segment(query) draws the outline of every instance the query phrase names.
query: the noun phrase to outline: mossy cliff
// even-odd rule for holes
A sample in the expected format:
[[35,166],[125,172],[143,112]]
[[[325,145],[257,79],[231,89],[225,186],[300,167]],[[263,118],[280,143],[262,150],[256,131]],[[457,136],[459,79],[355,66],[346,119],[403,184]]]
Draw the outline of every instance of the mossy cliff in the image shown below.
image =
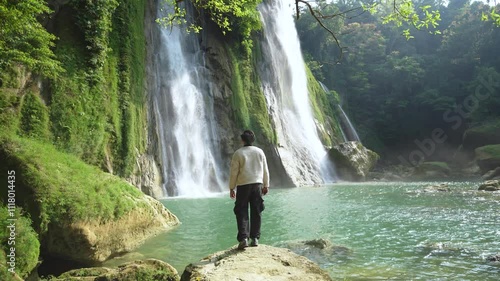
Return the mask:
[[[18,255],[21,261],[18,265],[29,264],[33,266],[33,258],[38,261],[38,244],[43,258],[59,257],[83,264],[92,265],[103,261],[119,253],[129,251],[141,243],[144,239],[163,231],[178,223],[178,219],[159,202],[143,194],[139,190],[118,177],[101,171],[96,167],[86,164],[75,156],[57,151],[52,145],[35,140],[10,136],[0,136],[0,179],[4,182],[8,182],[8,171],[14,171],[15,203],[23,212],[19,214],[21,235],[17,241],[20,249],[33,246],[30,255]],[[7,252],[8,246],[2,229],[0,237],[2,242],[1,249]],[[9,202],[7,193],[1,193],[0,198],[3,202]],[[20,267],[18,274],[24,277],[26,268]],[[30,234],[34,228],[35,234]],[[22,241],[22,237],[28,237]]]

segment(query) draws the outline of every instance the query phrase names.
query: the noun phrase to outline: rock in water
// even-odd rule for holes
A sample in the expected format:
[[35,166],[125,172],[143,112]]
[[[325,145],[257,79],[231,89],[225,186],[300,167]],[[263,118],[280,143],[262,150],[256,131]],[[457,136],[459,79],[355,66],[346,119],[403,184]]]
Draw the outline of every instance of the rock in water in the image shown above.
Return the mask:
[[423,192],[430,192],[428,193],[437,192],[449,192],[450,190],[450,189],[448,185],[449,184],[443,183],[442,184],[430,186],[425,187],[423,190]]
[[168,264],[162,261],[154,259],[148,259],[146,260],[139,260],[124,264],[115,269],[105,267],[87,268],[72,270],[61,275],[57,278],[50,280],[66,280],[109,281],[116,280],[125,281],[148,280],[178,281],[180,278],[175,268]]
[[332,280],[330,276],[315,263],[304,257],[296,254],[287,249],[274,247],[263,245],[256,247],[249,247],[242,251],[233,248],[213,254],[201,260],[200,262],[188,265],[181,277],[181,281],[194,281],[198,280],[211,281],[226,281],[241,280],[262,281],[285,280],[310,281],[317,281]]
[[364,147],[360,142],[354,141],[350,141],[335,146],[328,152],[328,156],[334,164],[340,179],[351,181],[364,181],[368,173],[375,165],[379,158],[378,154]]
[[479,186],[478,190],[487,191],[499,191],[500,189],[500,180],[489,180],[487,181],[486,181],[482,184]]

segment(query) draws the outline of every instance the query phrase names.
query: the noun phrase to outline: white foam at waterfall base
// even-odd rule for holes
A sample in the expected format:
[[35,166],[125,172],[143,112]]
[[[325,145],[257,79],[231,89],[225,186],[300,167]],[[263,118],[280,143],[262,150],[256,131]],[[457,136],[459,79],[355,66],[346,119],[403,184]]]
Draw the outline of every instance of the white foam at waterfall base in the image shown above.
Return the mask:
[[322,160],[326,156],[326,151],[318,135],[309,98],[305,66],[300,47],[300,43],[293,18],[294,6],[291,1],[277,0],[263,2],[259,7],[263,24],[265,39],[263,43],[265,66],[261,73],[264,91],[272,120],[275,126],[279,145],[278,150],[284,167],[296,184],[316,184],[321,180]]
[[[194,197],[206,197],[223,190],[224,185],[220,175],[219,160],[216,156],[221,154],[214,143],[217,137],[216,128],[207,87],[204,87],[203,75],[198,74],[202,61],[199,55],[199,46],[197,40],[186,32],[184,27],[175,26],[171,28],[160,28],[160,44],[157,56],[155,77],[156,85],[153,89],[154,108],[160,145],[164,193],[167,196]],[[190,50],[188,55],[186,49]],[[160,1],[159,5],[164,5]]]

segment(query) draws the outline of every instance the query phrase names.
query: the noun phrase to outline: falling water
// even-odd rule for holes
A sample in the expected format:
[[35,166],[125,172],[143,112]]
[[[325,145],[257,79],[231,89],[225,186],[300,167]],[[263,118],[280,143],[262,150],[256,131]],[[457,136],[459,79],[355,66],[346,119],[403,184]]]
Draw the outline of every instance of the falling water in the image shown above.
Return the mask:
[[[360,141],[360,140],[356,131],[350,120],[347,115],[343,110],[341,106],[342,105],[338,105],[341,115],[341,123],[340,130],[342,134],[343,140],[344,142],[353,141]],[[323,90],[324,91],[328,93],[329,91],[328,87],[320,81],[319,83]],[[347,130],[350,137],[345,133],[345,130]]]
[[345,130],[347,137],[346,136],[347,141],[356,141],[361,142],[361,141],[353,125],[347,115],[342,108],[341,105],[338,105],[341,115],[343,131]]
[[[206,196],[211,192],[221,191],[223,182],[219,173],[220,153],[215,145],[217,138],[217,130],[213,112],[213,103],[207,82],[203,77],[206,77],[203,59],[197,39],[194,35],[188,35],[184,30],[185,27],[161,28],[158,49],[155,60],[155,85],[152,89],[155,116],[160,145],[165,196],[178,196],[195,197]],[[163,3],[159,0],[159,15],[166,13],[162,8]]]
[[323,165],[319,162],[324,158],[326,151],[319,138],[309,99],[305,66],[293,17],[293,9],[286,0],[273,0],[262,3],[259,7],[263,23],[264,36],[263,45],[264,62],[261,68],[261,75],[264,91],[269,109],[278,137],[278,151],[285,169],[296,184],[301,185],[307,185],[322,182],[321,170]]

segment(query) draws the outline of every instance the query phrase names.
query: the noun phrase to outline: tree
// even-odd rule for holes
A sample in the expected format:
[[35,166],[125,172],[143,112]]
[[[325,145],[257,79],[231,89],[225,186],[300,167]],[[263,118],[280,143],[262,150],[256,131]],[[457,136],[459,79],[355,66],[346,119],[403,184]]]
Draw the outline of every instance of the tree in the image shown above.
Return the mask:
[[54,45],[55,36],[46,31],[37,18],[50,12],[44,1],[40,0],[0,0],[0,69],[4,69],[12,66],[17,63],[25,66],[30,70],[49,77],[54,77],[63,70],[51,49]]

